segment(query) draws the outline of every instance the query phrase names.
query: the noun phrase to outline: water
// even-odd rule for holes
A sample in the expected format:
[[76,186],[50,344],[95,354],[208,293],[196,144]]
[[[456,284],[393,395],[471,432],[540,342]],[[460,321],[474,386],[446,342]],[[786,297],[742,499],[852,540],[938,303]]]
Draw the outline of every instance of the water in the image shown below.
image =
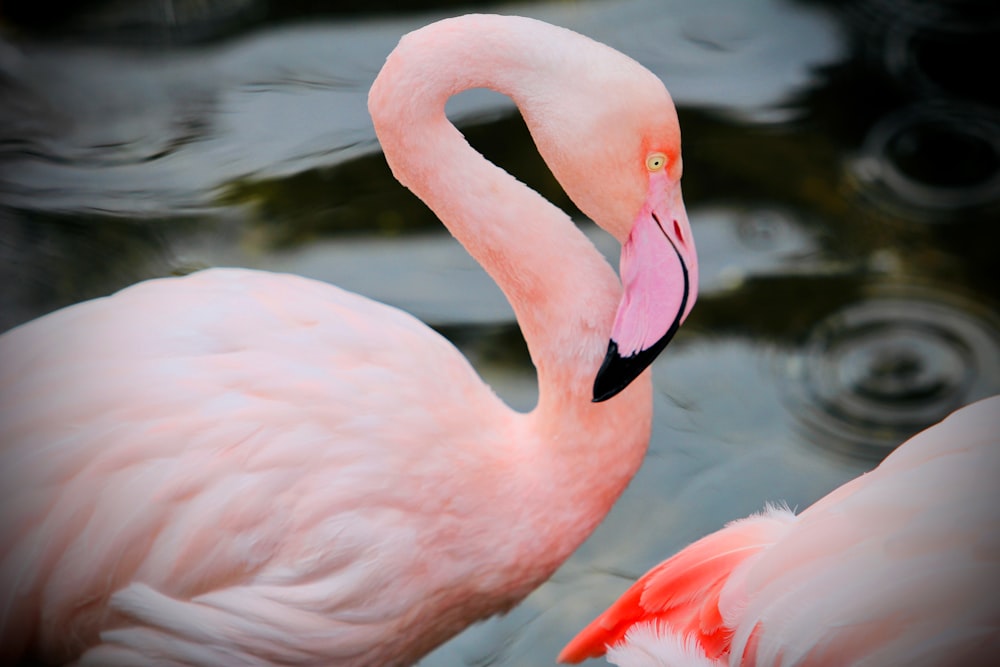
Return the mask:
[[[251,0],[165,4],[153,2],[100,4],[51,25],[14,2],[8,10],[26,29],[10,29],[0,44],[0,326],[7,328],[67,304],[113,291],[141,279],[223,264],[289,271],[332,282],[411,311],[449,336],[514,407],[529,408],[536,398],[532,368],[503,295],[422,206],[392,180],[377,149],[364,106],[367,87],[400,34],[432,20],[475,7],[536,16],[587,33],[634,56],[663,78],[677,102],[684,134],[685,195],[701,259],[701,296],[688,322],[655,366],[656,413],[650,453],[641,471],[606,521],[558,573],[509,615],[475,626],[422,661],[426,665],[550,665],[562,645],[641,573],[685,544],[774,500],[801,508],[873,465],[902,440],[963,404],[1000,391],[1000,330],[996,265],[1000,216],[1000,99],[978,66],[995,58],[1000,12],[992,3],[865,0],[850,2],[635,0],[492,5],[370,6],[371,14],[316,9],[321,3],[289,3],[279,12]],[[448,107],[474,145],[547,197],[576,213],[531,148],[526,132],[503,97],[478,92],[460,95]],[[617,262],[617,247],[582,218],[580,223],[602,251]]]

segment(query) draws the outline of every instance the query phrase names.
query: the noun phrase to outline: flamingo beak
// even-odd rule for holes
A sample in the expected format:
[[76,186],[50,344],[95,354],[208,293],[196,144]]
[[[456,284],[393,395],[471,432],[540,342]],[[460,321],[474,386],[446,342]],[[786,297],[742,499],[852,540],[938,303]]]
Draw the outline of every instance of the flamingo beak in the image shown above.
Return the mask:
[[660,183],[653,182],[650,189],[650,194],[622,247],[620,270],[624,291],[615,319],[606,356],[596,376],[593,391],[593,402],[601,402],[612,398],[624,389],[646,369],[671,340],[693,306],[697,291],[697,262],[689,225],[678,185],[665,191]]

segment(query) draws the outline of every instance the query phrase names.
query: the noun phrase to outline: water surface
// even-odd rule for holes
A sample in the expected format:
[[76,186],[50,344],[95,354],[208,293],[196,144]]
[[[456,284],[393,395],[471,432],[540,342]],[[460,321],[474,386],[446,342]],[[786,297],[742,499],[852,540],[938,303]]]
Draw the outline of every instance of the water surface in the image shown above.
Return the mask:
[[[511,312],[498,289],[417,201],[393,181],[381,157],[364,107],[367,88],[400,34],[440,17],[476,8],[535,16],[584,32],[635,57],[663,78],[678,104],[684,135],[684,192],[699,251],[702,292],[688,323],[654,366],[656,413],[649,458],[607,520],[559,572],[510,614],[472,628],[422,661],[426,665],[548,665],[566,641],[648,567],[704,534],[777,500],[799,509],[873,465],[903,439],[960,406],[1000,390],[1000,326],[997,319],[996,249],[1000,238],[1000,114],[994,86],[968,73],[996,49],[1000,12],[989,3],[835,2],[653,0],[447,5],[316,10],[322,3],[292,3],[280,13],[249,0],[170,5],[205,12],[172,17],[137,10],[147,4],[105,3],[49,26],[17,12],[0,45],[0,277],[3,329],[71,303],[111,292],[139,280],[223,264],[293,272],[331,282],[409,310],[453,339],[512,406],[529,409],[536,398],[533,372]],[[539,160],[509,101],[477,91],[454,99],[449,108],[474,146],[573,214],[602,251],[617,263],[615,243],[576,212]]]

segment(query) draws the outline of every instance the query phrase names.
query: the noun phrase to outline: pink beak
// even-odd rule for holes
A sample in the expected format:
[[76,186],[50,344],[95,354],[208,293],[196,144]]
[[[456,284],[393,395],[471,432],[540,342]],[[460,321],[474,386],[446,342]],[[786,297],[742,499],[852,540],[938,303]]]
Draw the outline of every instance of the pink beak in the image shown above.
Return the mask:
[[651,179],[650,194],[622,247],[620,270],[624,293],[617,312],[606,357],[596,376],[592,399],[597,403],[611,398],[627,387],[652,362],[671,340],[693,306],[697,290],[697,267],[689,225],[678,186],[666,190],[661,179]]

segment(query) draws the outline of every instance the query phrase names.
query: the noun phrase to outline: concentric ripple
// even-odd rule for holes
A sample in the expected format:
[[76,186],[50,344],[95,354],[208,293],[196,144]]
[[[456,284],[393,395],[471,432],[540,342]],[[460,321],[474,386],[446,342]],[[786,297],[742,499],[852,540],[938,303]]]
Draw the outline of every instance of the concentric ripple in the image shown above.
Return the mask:
[[1000,115],[990,109],[970,104],[945,102],[921,104],[903,108],[887,116],[874,126],[865,140],[860,156],[852,164],[854,175],[864,196],[883,208],[902,209],[914,217],[929,220],[954,217],[949,214],[959,210],[997,204],[1000,200]]
[[793,356],[788,367],[789,389],[787,396],[790,408],[810,441],[861,457],[880,459],[911,435],[933,424],[965,404],[1000,391],[1000,330],[990,315],[974,306],[940,294],[882,295],[849,305],[822,321],[811,332],[799,353]]
[[1000,5],[990,0],[961,0],[944,3],[910,2],[891,1],[884,10],[885,34],[883,49],[885,68],[895,81],[919,94],[937,96],[955,96],[992,104],[998,100],[996,86],[983,86],[981,64],[995,58],[997,40],[1000,35]]

